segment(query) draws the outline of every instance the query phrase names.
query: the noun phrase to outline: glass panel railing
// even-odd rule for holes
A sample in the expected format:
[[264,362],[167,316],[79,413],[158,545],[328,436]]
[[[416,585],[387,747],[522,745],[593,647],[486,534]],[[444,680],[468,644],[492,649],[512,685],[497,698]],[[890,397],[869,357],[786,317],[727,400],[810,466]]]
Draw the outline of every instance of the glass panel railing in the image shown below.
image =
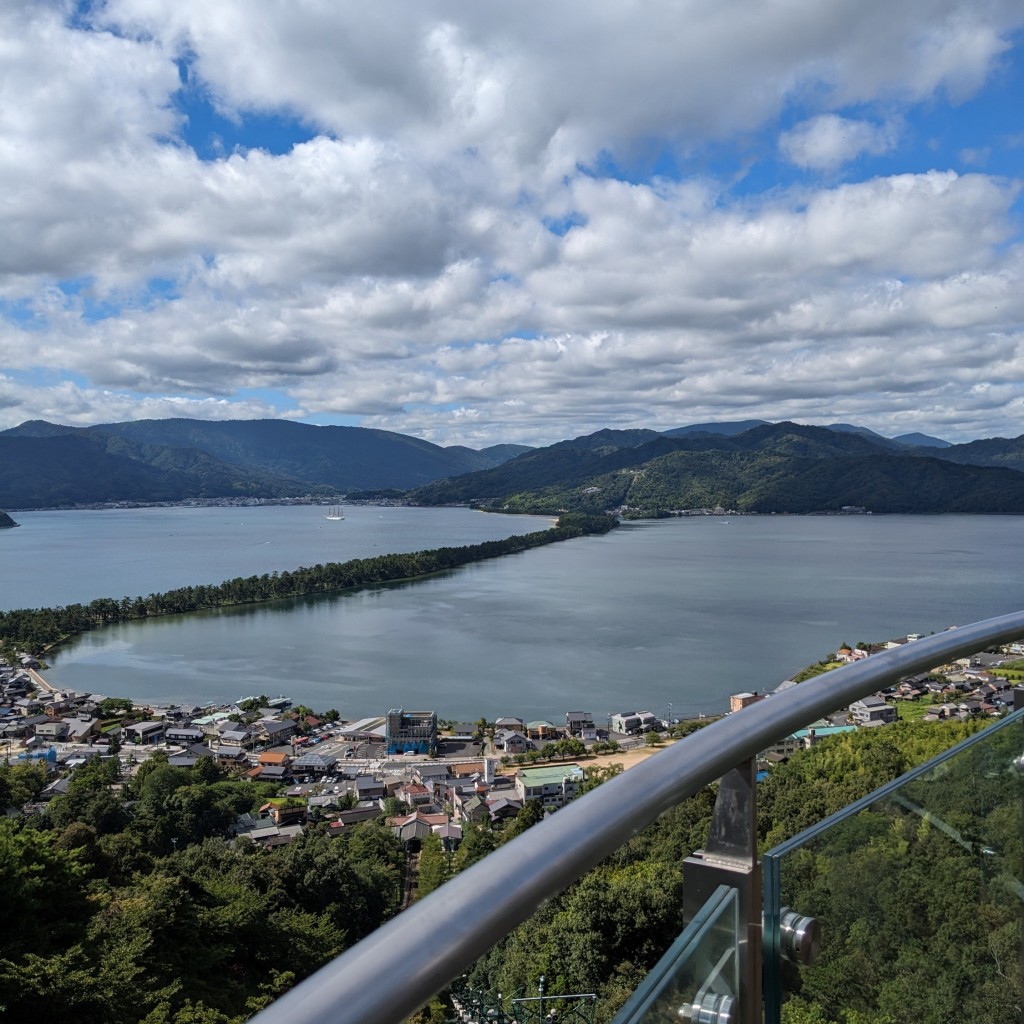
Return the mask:
[[[1017,712],[771,851],[764,858],[765,1024],[791,1021],[941,1024],[965,1021],[1007,1024],[1024,1020],[1024,976],[1022,970],[1024,739],[1024,711]],[[820,925],[821,952],[812,966],[799,966],[787,961],[813,959],[814,921]],[[787,945],[798,947],[787,959]]]
[[739,897],[736,889],[722,884],[712,895],[615,1017],[614,1024],[633,1024],[671,1021],[675,1024],[727,1021],[733,1018],[740,991],[738,948],[740,943]]

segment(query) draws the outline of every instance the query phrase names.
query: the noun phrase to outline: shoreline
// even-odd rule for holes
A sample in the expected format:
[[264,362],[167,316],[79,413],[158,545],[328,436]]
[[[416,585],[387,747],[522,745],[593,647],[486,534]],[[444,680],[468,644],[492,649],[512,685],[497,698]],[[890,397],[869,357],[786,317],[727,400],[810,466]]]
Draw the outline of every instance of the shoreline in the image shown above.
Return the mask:
[[[646,744],[598,754],[588,753],[567,761],[560,759],[555,763],[580,763],[583,768],[605,768],[615,764],[621,765],[623,772],[676,743],[679,738],[666,736],[660,744],[651,746]],[[495,761],[495,771],[499,774],[514,774],[521,768],[546,767],[546,762],[517,763],[501,764],[502,753],[476,754],[455,758],[425,758],[430,763],[444,763],[453,764],[474,763],[485,759]],[[32,668],[24,669],[36,686],[50,694],[58,694],[64,692],[44,678],[39,670]],[[132,698],[125,698],[132,701],[134,708],[149,709],[163,705],[152,702],[136,701]],[[229,705],[210,705],[222,709]],[[700,716],[705,719],[719,716]],[[417,758],[414,763],[420,763],[421,759]]]

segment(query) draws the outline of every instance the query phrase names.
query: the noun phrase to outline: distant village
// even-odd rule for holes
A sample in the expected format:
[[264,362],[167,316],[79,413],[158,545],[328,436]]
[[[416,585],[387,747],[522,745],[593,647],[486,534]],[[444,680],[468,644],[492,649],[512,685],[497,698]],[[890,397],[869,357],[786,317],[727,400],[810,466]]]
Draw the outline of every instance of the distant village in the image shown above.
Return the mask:
[[[439,723],[436,712],[393,709],[378,717],[345,722],[335,710],[319,715],[284,698],[251,697],[220,707],[134,703],[125,699],[55,689],[41,676],[39,663],[25,654],[16,665],[0,662],[0,755],[9,764],[29,761],[45,766],[48,781],[37,802],[24,808],[0,808],[8,814],[40,812],[51,797],[66,792],[74,770],[94,758],[118,758],[121,778],[127,782],[143,762],[157,755],[173,767],[192,770],[205,757],[242,778],[278,784],[280,796],[235,822],[234,835],[268,848],[288,843],[312,823],[323,822],[336,835],[360,822],[385,816],[389,827],[413,850],[433,831],[450,853],[459,846],[464,823],[499,822],[516,817],[529,801],[537,801],[544,813],[553,813],[575,797],[587,778],[586,759],[638,746],[655,747],[704,723],[660,717],[649,711],[620,711],[597,723],[589,711],[568,711],[563,722],[527,721],[513,715],[488,721]],[[1014,708],[1014,685],[999,669],[1024,656],[1024,643],[1014,643],[997,654],[979,653],[900,682],[898,686],[852,703],[850,707],[781,739],[760,755],[761,772],[836,733],[888,725],[900,718],[900,705],[925,705],[917,717],[930,721],[1002,715]],[[913,635],[873,646],[840,647],[833,662],[849,663],[918,639]],[[729,714],[772,694],[736,693],[730,699]],[[799,684],[787,679],[774,693]]]

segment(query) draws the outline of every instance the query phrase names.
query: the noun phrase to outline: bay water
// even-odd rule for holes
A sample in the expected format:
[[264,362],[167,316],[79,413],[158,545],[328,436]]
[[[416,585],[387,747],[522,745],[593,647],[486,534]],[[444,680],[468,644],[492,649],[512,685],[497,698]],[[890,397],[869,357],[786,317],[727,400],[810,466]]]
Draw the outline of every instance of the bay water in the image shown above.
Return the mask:
[[[721,712],[731,692],[768,689],[845,642],[876,641],[912,632],[929,633],[1024,607],[1024,518],[975,516],[691,517],[625,524],[607,536],[583,538],[480,563],[422,581],[368,587],[353,592],[125,624],[90,633],[50,654],[47,677],[57,685],[150,701],[226,702],[252,694],[285,695],[319,709],[336,707],[346,719],[381,714],[391,707],[436,710],[441,717],[467,719],[505,714],[559,721],[569,709],[591,711],[600,723],[613,711],[636,709],[674,716]],[[7,608],[130,595],[331,560],[463,543],[529,531],[547,521],[485,515],[464,509],[351,508],[344,523],[330,523],[309,506],[253,509],[179,509],[21,514],[22,528],[0,538],[0,603]],[[51,516],[69,516],[38,553],[31,580],[8,572],[17,561],[9,538],[38,528],[44,537]]]

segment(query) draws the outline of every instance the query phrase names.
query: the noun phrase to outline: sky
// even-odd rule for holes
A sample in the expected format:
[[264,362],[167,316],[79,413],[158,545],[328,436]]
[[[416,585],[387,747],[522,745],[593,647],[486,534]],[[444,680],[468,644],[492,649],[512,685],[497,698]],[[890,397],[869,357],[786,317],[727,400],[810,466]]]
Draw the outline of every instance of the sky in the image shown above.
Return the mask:
[[954,442],[1024,434],[1024,5],[1018,0],[527,0],[510,3],[299,0],[0,0],[0,430],[33,418],[74,425],[177,416],[210,419],[278,418],[389,429],[445,445],[546,444],[605,428],[652,428],[752,419],[855,423],[891,437],[918,431]]

